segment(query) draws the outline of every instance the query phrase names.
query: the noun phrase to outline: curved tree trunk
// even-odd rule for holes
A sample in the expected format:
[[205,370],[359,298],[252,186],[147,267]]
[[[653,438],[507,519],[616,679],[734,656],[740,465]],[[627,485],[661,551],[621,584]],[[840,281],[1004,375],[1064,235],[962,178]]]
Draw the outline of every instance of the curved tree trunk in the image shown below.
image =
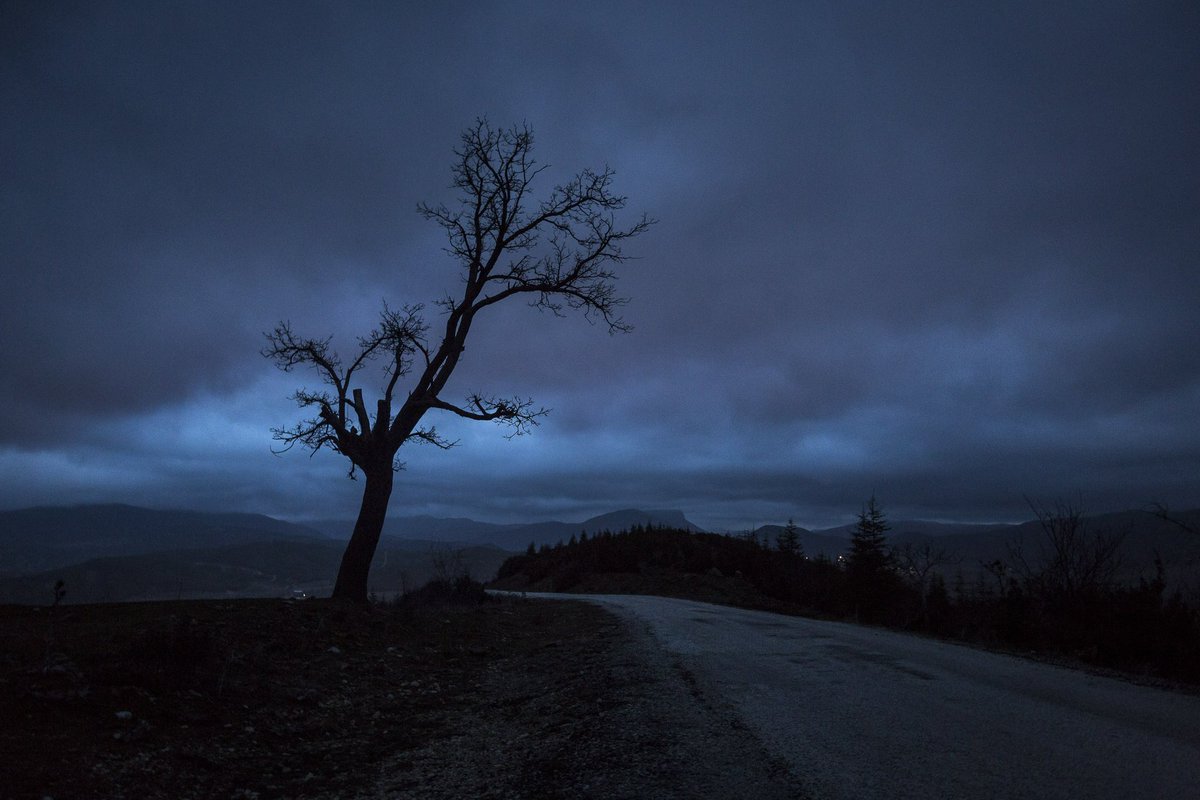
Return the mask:
[[364,472],[365,484],[361,508],[351,537],[342,558],[332,598],[365,604],[368,599],[368,579],[371,563],[380,538],[393,486],[393,473],[390,463],[380,471]]

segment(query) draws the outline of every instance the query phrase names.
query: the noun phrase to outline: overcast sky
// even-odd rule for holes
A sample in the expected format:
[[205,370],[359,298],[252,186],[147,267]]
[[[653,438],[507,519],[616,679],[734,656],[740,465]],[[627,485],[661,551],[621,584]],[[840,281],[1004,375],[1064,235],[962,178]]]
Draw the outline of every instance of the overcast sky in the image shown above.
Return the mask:
[[873,491],[891,516],[970,521],[1028,519],[1026,499],[1076,498],[1094,512],[1163,503],[1200,506],[1200,7],[1194,2],[824,3],[132,3],[0,2],[0,507],[110,501],[165,507],[257,511],[287,518],[353,516],[362,487],[335,453],[273,455],[270,428],[301,419],[289,395],[312,378],[278,373],[258,352],[276,321],[347,346],[372,326],[381,304],[429,303],[457,285],[440,229],[415,213],[418,202],[452,201],[450,166],[459,134],[477,118],[534,129],[542,194],[584,167],[612,166],[631,221],[644,211],[661,222],[629,246],[618,286],[633,333],[615,337],[579,318],[557,319],[518,303],[480,319],[449,393],[527,394],[553,411],[533,435],[510,441],[493,425],[433,419],[462,444],[449,452],[406,445],[390,512],[505,520],[578,519],[622,507],[679,508],[702,527],[735,530],[789,518],[811,527],[849,521]]

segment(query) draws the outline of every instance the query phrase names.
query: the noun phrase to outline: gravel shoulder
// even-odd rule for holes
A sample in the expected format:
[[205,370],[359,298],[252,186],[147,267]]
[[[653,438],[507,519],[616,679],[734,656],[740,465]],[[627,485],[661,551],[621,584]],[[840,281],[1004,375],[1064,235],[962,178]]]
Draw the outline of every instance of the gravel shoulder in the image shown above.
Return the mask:
[[[571,603],[565,614],[576,624],[585,625],[589,634],[545,643],[536,650],[489,665],[482,695],[489,699],[481,706],[447,720],[453,732],[384,766],[374,797],[455,798],[468,796],[508,798],[664,798],[753,797],[771,800],[801,796],[782,761],[774,761],[729,708],[710,705],[690,674],[639,625],[588,604]],[[558,617],[563,611],[558,601],[512,599],[516,612]]]

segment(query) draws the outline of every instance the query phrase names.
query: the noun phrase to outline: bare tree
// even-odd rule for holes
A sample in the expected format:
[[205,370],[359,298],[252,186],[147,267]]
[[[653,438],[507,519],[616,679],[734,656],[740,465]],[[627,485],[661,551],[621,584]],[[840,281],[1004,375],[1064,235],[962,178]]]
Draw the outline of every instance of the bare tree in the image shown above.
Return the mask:
[[1181,520],[1173,514],[1167,505],[1159,502],[1156,502],[1151,505],[1151,513],[1157,518],[1165,522],[1167,522],[1188,533],[1195,534],[1200,533],[1197,529]]
[[[301,388],[294,396],[300,407],[314,410],[316,415],[290,428],[272,430],[286,450],[298,443],[315,451],[326,447],[350,459],[350,477],[360,470],[366,479],[360,512],[339,568],[333,597],[366,603],[368,574],[385,519],[400,447],[413,440],[445,449],[455,444],[421,421],[429,411],[446,412],[468,420],[497,422],[511,426],[511,436],[526,433],[546,411],[527,398],[471,394],[461,403],[448,402],[441,394],[460,360],[477,314],[510,298],[525,298],[531,305],[562,316],[568,308],[603,323],[612,333],[629,330],[617,312],[626,301],[615,294],[613,265],[626,261],[621,245],[645,231],[654,221],[645,216],[627,227],[619,227],[613,215],[627,200],[611,191],[612,170],[585,170],[552,190],[546,200],[537,203],[530,195],[531,184],[543,168],[531,156],[533,138],[528,126],[497,130],[481,119],[463,133],[452,170],[458,197],[454,206],[421,204],[418,212],[444,229],[449,253],[460,269],[461,289],[435,303],[444,315],[439,338],[432,338],[420,305],[383,309],[378,327],[360,339],[354,356],[344,360],[331,347],[331,338],[315,339],[297,335],[287,321],[268,334],[263,354],[286,372],[301,366],[316,371],[326,388],[316,391]],[[383,379],[372,418],[360,384],[368,365],[383,363]]]
[[1126,535],[1125,531],[1093,531],[1089,529],[1087,517],[1079,505],[1059,500],[1052,508],[1041,508],[1030,501],[1030,506],[1036,515],[1043,533],[1040,557],[1031,563],[1020,542],[1010,544],[1009,551],[1014,567],[1029,586],[1043,596],[1075,602],[1088,598],[1111,584],[1120,567],[1120,547]]
[[928,622],[928,599],[933,577],[938,567],[958,563],[944,548],[936,547],[931,542],[925,542],[918,546],[912,543],[907,543],[897,548],[893,548],[892,555],[903,579],[916,587],[919,593],[921,606],[921,617],[924,622]]

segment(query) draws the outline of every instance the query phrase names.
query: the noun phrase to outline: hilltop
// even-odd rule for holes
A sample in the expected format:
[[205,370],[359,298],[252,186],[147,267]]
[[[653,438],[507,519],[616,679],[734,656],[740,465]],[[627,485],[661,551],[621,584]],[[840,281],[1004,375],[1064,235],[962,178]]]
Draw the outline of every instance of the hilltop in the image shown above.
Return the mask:
[[[1098,525],[1093,533],[1084,528],[1057,552],[1029,541],[1022,561],[1005,560],[976,565],[969,580],[954,562],[937,563],[932,551],[897,548],[873,561],[840,560],[782,552],[759,536],[716,535],[676,529],[637,527],[625,533],[573,538],[564,545],[546,546],[508,559],[499,569],[494,588],[518,591],[657,594],[809,616],[865,622],[1057,658],[1065,657],[1105,667],[1200,683],[1200,601],[1193,589],[1198,571],[1196,559],[1157,566],[1138,575],[1120,571],[1120,549],[1100,557],[1102,544],[1113,539]],[[1178,530],[1191,544],[1193,554],[1200,552],[1200,535]],[[1167,582],[1169,570],[1182,575],[1175,586]],[[1124,536],[1137,542],[1138,530]]]
[[[580,522],[542,521],[511,523],[483,522],[463,517],[446,518],[427,516],[389,516],[384,525],[384,535],[402,539],[458,544],[488,545],[515,552],[523,551],[531,543],[537,546],[544,544],[552,545],[583,533],[591,535],[605,531],[627,530],[636,525],[657,525],[696,531],[702,530],[688,520],[680,510],[656,510],[624,509],[591,517]],[[345,538],[354,525],[354,519],[316,519],[304,521],[306,526],[335,538]]]

